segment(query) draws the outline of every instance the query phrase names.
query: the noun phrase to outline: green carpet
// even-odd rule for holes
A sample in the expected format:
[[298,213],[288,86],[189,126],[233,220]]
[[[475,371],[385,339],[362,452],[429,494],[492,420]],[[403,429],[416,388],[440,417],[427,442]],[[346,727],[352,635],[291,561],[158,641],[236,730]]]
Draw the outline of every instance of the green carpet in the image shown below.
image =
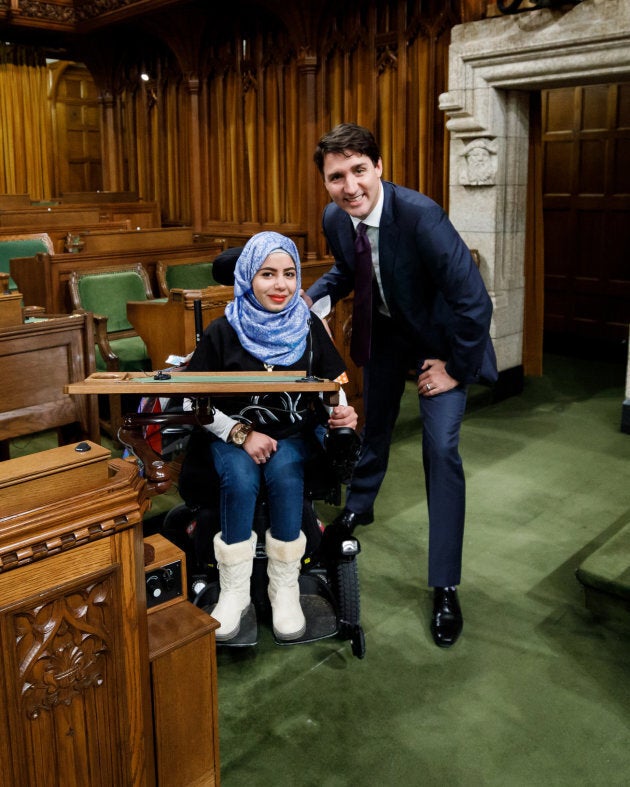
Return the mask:
[[[398,423],[389,471],[376,505],[376,523],[359,529],[362,618],[368,647],[364,660],[353,658],[349,644],[333,637],[311,645],[277,646],[265,628],[255,649],[218,649],[221,780],[223,787],[332,787],[449,786],[627,785],[630,781],[630,636],[595,620],[584,606],[584,592],[574,573],[580,564],[626,525],[630,518],[630,436],[619,432],[625,368],[621,365],[546,356],[544,377],[526,380],[524,395],[493,404],[486,389],[473,389],[461,435],[468,490],[463,582],[459,593],[466,622],[461,640],[450,651],[436,648],[429,634],[431,598],[426,582],[426,509],[420,455],[416,396],[410,383]],[[154,505],[153,516],[176,500],[176,493]],[[328,522],[337,510],[320,505],[319,514]]]
[[[420,456],[417,399],[410,384],[399,420],[389,472],[376,504],[376,523],[359,531],[362,616],[368,650],[363,661],[352,657],[349,644],[332,638],[312,645],[278,647],[265,629],[255,650],[218,652],[222,783],[224,787],[314,785],[325,787],[399,785],[627,785],[630,771],[630,639],[594,621],[584,607],[583,592],[574,571],[586,556],[623,526],[630,513],[630,438],[619,431],[623,390],[623,366],[550,358],[544,378],[527,380],[524,395],[492,405],[484,389],[473,390],[461,440],[469,491],[461,600],[466,621],[462,638],[452,650],[436,649],[429,634],[431,598],[426,582],[426,511]],[[335,510],[319,507],[328,522]]]

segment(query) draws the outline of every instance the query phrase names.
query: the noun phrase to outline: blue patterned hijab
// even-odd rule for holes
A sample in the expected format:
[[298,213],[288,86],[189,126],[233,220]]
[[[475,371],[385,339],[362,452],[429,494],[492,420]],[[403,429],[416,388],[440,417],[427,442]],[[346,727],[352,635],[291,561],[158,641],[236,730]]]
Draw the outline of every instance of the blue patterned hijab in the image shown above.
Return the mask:
[[[248,240],[236,263],[234,278],[234,300],[226,306],[225,315],[229,323],[238,335],[239,340],[246,351],[266,364],[288,366],[298,361],[305,353],[309,324],[309,309],[300,294],[301,281],[300,262],[297,248],[290,238],[272,231],[259,232]],[[254,296],[251,283],[255,275],[271,252],[280,250],[288,253],[296,264],[296,290],[284,309],[276,313],[267,311]]]

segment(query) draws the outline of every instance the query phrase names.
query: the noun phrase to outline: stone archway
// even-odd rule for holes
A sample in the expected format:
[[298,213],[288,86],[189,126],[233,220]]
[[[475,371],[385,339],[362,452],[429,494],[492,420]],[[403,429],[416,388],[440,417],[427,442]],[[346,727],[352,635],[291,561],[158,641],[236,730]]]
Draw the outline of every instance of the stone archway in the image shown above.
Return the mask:
[[492,332],[502,373],[522,365],[524,293],[524,264],[529,126],[529,91],[575,84],[618,82],[630,80],[630,0],[585,0],[567,12],[546,9],[459,25],[453,29],[449,57],[449,91],[440,96],[440,108],[448,115],[447,127],[451,134],[450,157],[449,216],[469,246],[480,250],[481,269],[495,306]]

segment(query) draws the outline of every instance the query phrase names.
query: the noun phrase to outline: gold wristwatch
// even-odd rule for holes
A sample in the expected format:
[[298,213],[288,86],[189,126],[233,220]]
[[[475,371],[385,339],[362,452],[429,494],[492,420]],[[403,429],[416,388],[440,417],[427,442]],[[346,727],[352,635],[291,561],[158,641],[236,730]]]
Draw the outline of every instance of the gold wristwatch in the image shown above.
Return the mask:
[[248,435],[254,428],[250,425],[239,423],[233,429],[227,441],[237,446],[243,446]]

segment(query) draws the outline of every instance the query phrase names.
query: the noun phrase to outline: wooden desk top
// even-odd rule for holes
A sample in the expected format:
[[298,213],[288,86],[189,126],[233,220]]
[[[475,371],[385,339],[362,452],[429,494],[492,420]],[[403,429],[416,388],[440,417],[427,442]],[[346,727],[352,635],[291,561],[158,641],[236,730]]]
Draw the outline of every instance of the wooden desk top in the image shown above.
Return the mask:
[[242,393],[264,393],[277,391],[296,392],[336,392],[341,388],[339,383],[325,379],[306,380],[304,371],[255,373],[247,372],[212,373],[204,372],[183,372],[174,370],[166,380],[157,380],[153,372],[108,372],[94,373],[83,381],[71,383],[64,386],[64,392],[74,394],[137,394],[149,396],[160,395],[172,396],[177,395],[197,396]]

